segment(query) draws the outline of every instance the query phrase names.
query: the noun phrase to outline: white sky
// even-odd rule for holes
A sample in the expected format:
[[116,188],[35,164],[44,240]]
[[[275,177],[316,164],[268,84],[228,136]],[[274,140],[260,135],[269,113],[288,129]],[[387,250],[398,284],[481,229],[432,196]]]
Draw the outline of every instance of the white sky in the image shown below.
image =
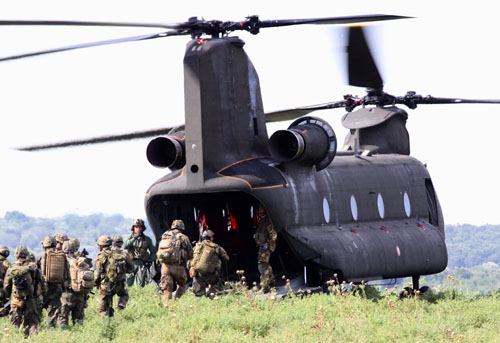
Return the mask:
[[[182,58],[188,37],[174,37],[75,51],[0,63],[0,158],[2,169],[0,180],[0,215],[13,209],[34,216],[54,217],[70,213],[119,213],[131,217],[144,217],[143,199],[147,187],[168,171],[151,167],[144,156],[148,140],[30,153],[13,151],[12,147],[176,125],[184,121]],[[283,19],[382,13],[414,16],[418,18],[378,24],[375,29],[378,39],[377,53],[388,93],[402,95],[409,90],[425,95],[472,98],[500,98],[499,79],[498,19],[494,2],[476,1],[472,3],[425,1],[407,3],[403,1],[311,1],[294,6],[292,2],[251,1],[240,4],[234,1],[189,1],[169,6],[167,1],[100,1],[21,1],[0,3],[1,19],[33,19],[156,22],[182,22],[191,16],[236,21],[256,13],[263,19]],[[414,111],[408,110],[412,155],[427,164],[443,209],[446,223],[499,224],[500,219],[497,203],[500,186],[497,179],[500,170],[496,154],[500,105],[423,105]],[[265,110],[269,111],[338,100],[346,93],[364,95],[364,89],[346,87],[339,51],[339,29],[309,25],[294,27],[262,30],[258,36],[238,32],[246,42],[246,50],[259,73]],[[0,27],[0,56],[61,46],[161,31],[155,29],[39,27]],[[341,110],[313,113],[330,120],[341,143],[347,131],[340,125]],[[284,124],[268,126],[269,131],[288,126]]]

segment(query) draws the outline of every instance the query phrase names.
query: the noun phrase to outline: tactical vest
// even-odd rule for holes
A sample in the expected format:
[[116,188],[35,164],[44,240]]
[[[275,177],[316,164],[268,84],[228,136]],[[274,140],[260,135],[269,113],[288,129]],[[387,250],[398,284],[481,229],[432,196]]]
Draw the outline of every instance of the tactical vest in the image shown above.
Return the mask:
[[204,274],[210,274],[214,273],[216,269],[219,264],[219,247],[217,244],[207,240],[200,243],[201,245],[198,250],[197,248],[193,259],[192,265],[193,269],[203,275]]
[[9,273],[12,279],[12,294],[16,297],[21,299],[25,299],[33,295],[34,292],[33,287],[33,282],[30,271],[30,268],[27,266],[17,264],[13,264],[9,269]]
[[146,236],[142,236],[142,238],[140,241],[140,245],[137,247],[134,246],[133,257],[135,259],[139,259],[143,261],[148,261],[150,257],[149,253],[148,252],[148,246]]
[[265,225],[266,219],[262,219],[260,223],[259,224],[257,231],[255,235],[255,241],[260,244],[264,244],[267,243],[269,237],[269,233],[267,230]]

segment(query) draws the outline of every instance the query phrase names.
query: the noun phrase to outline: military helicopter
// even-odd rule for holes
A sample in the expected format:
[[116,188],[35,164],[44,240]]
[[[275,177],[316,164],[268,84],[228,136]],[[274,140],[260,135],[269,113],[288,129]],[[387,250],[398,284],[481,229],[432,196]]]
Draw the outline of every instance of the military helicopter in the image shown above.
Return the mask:
[[[190,34],[192,39],[187,45],[184,60],[185,126],[21,148],[33,150],[163,135],[152,140],[147,147],[147,158],[153,166],[167,168],[172,171],[155,182],[146,192],[145,205],[148,220],[157,241],[174,219],[183,219],[187,227],[186,233],[195,241],[207,226],[216,233],[218,242],[227,249],[232,258],[226,274],[233,275],[238,268],[255,275],[257,247],[253,239],[257,208],[263,205],[279,234],[278,248],[273,255],[272,264],[275,272],[300,277],[305,285],[319,285],[336,275],[339,280],[358,282],[412,276],[414,289],[419,289],[419,276],[442,272],[447,264],[443,215],[428,171],[421,162],[410,156],[409,136],[405,126],[408,113],[394,105],[401,104],[413,109],[420,104],[453,103],[500,103],[496,100],[477,100],[425,97],[409,92],[403,96],[391,96],[383,91],[383,83],[360,27],[351,27],[348,49],[350,85],[368,88],[368,94],[361,98],[349,96],[339,101],[264,114],[257,72],[243,49],[244,41],[229,34],[241,29],[257,35],[262,28],[304,24],[344,24],[403,18],[395,16],[370,15],[364,16],[287,20],[261,20],[256,15],[239,22],[206,21],[196,18],[178,24],[132,24],[128,23],[0,21],[0,25],[45,25],[145,26],[168,28],[166,32],[84,44],[0,58],[3,61],[93,46]],[[341,121],[350,131],[340,151],[334,131],[325,120],[305,115],[313,111],[344,107],[348,111]],[[280,130],[267,137],[266,122],[296,119],[287,130]]]

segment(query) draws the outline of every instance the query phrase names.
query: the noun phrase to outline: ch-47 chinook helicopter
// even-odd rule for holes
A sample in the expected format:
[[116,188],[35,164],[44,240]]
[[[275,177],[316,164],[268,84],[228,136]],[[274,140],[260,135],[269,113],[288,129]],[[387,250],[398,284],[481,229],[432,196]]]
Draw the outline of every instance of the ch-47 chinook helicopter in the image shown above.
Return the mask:
[[[226,272],[230,276],[242,268],[248,275],[257,274],[256,249],[254,238],[257,208],[263,205],[279,234],[277,248],[271,261],[275,272],[298,277],[308,286],[320,285],[337,273],[338,279],[355,282],[412,276],[414,289],[419,289],[419,276],[441,272],[448,265],[443,216],[428,170],[421,162],[410,156],[409,136],[405,126],[407,113],[395,105],[402,104],[414,110],[418,104],[453,103],[500,103],[500,100],[477,100],[425,97],[409,92],[403,96],[391,96],[383,91],[383,83],[360,27],[351,27],[348,46],[349,80],[350,85],[368,88],[368,94],[362,98],[347,96],[339,101],[264,114],[257,72],[244,50],[244,41],[228,34],[237,30],[245,30],[256,35],[262,28],[304,24],[345,24],[405,18],[391,15],[370,15],[347,17],[287,20],[261,20],[256,15],[239,22],[208,21],[192,18],[188,22],[173,24],[146,24],[83,22],[0,21],[0,25],[73,25],[162,27],[170,30],[160,33],[78,45],[1,58],[2,61],[92,46],[191,34],[192,40],[187,44],[184,61],[185,126],[22,148],[21,150],[34,150],[164,135],[152,140],[147,147],[147,157],[152,166],[168,168],[172,171],[155,182],[146,192],[145,205],[148,221],[157,240],[176,218],[186,222],[186,232],[192,240],[198,239],[202,230],[208,227],[216,233],[217,242],[226,248],[232,258]],[[342,149],[338,149],[336,134],[328,123],[321,119],[304,115],[313,111],[343,107],[348,111],[341,121],[350,130]],[[269,139],[266,129],[266,122],[296,119],[287,130],[276,131]]]

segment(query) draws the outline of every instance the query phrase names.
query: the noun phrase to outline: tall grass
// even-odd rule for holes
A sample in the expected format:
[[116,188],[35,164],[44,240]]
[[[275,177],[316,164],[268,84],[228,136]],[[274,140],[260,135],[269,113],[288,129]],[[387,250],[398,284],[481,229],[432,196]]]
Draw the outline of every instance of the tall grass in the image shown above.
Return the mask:
[[[483,296],[463,294],[450,287],[438,293],[399,299],[400,289],[383,290],[381,294],[363,286],[354,291],[344,292],[337,287],[329,294],[315,294],[278,298],[273,295],[262,295],[253,290],[247,291],[236,290],[225,296],[216,296],[213,300],[186,295],[167,309],[163,308],[160,297],[156,296],[153,285],[143,288],[131,287],[129,304],[125,311],[115,313],[115,318],[103,320],[97,315],[95,298],[91,298],[83,326],[71,326],[67,329],[49,329],[42,323],[38,334],[31,337],[27,341],[52,343],[61,342],[287,342],[500,342],[500,295]],[[10,325],[8,318],[0,318],[0,342],[23,342],[23,335]]]

